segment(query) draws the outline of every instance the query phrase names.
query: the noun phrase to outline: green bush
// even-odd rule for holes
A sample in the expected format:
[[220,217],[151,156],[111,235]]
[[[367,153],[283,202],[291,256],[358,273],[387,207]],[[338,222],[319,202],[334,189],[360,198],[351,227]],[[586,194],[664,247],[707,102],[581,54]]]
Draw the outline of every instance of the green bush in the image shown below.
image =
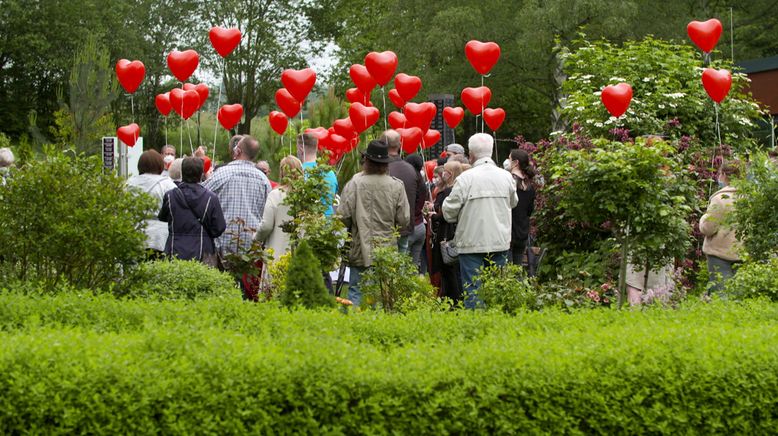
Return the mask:
[[739,303],[688,304],[676,310],[557,312],[527,312],[514,317],[492,312],[413,313],[399,317],[371,311],[344,316],[334,311],[287,311],[228,298],[178,302],[138,300],[121,301],[102,295],[81,297],[66,295],[32,298],[14,294],[0,294],[0,433],[220,433],[300,433],[439,434],[636,433],[769,434],[778,426],[778,355],[774,352],[778,337],[778,305],[753,302]]
[[426,278],[419,279],[418,269],[409,255],[399,252],[395,243],[376,245],[373,251],[373,267],[367,269],[361,276],[361,289],[367,302],[373,302],[388,312],[408,310],[412,307],[425,301],[434,304],[431,300],[434,290]]
[[124,180],[110,173],[103,173],[100,159],[54,154],[41,161],[31,161],[14,173],[0,195],[0,280],[36,280],[53,289],[63,281],[80,288],[105,289],[144,256],[145,237],[142,227],[148,210],[154,206],[151,198],[127,194]]
[[508,314],[514,314],[522,310],[530,310],[538,308],[536,294],[527,280],[525,271],[520,265],[508,264],[503,267],[495,265],[491,265],[481,269],[475,280],[481,283],[478,293],[487,308],[499,309]]
[[728,294],[736,298],[751,298],[766,297],[773,301],[778,301],[778,258],[775,257],[763,262],[751,261],[740,266],[733,278],[727,281],[726,286],[726,290]]
[[731,217],[738,239],[742,241],[749,256],[757,260],[766,260],[772,256],[778,255],[778,200],[778,166],[763,153],[757,153],[752,158],[748,171],[748,178],[734,182],[739,192]]
[[192,299],[213,296],[240,296],[235,280],[230,274],[221,272],[202,263],[194,260],[161,260],[141,263],[115,290],[117,297],[146,298],[165,300]]
[[328,292],[323,280],[320,263],[313,253],[307,241],[303,240],[293,252],[287,273],[285,291],[281,296],[281,303],[287,307],[300,306],[307,308],[314,308],[334,305],[334,299]]

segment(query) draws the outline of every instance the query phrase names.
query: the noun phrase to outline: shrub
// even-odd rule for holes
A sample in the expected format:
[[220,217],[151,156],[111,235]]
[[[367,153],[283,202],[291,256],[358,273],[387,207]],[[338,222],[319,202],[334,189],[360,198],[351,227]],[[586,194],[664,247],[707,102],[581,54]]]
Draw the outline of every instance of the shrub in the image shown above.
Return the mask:
[[738,190],[738,194],[732,214],[732,218],[737,236],[742,241],[749,256],[757,260],[766,260],[774,255],[778,255],[778,200],[778,166],[763,153],[759,153],[753,156],[747,179],[734,182]]
[[766,297],[773,301],[778,301],[778,258],[773,257],[767,261],[762,262],[754,261],[747,262],[739,268],[733,278],[727,281],[726,286],[726,292],[736,298],[751,298]]
[[770,434],[778,424],[778,354],[772,351],[778,338],[778,305],[753,302],[739,303],[686,304],[677,310],[589,311],[566,314],[551,310],[511,316],[493,312],[414,313],[399,317],[372,311],[344,316],[332,311],[283,311],[269,305],[246,304],[238,299],[213,299],[181,302],[121,301],[101,295],[78,298],[72,295],[33,298],[0,294],[0,433],[163,433],[298,433],[499,434],[636,434],[641,433]]
[[115,290],[115,294],[120,297],[137,298],[147,298],[165,300],[194,299],[213,296],[236,296],[240,295],[234,279],[230,274],[221,272],[195,260],[162,260],[141,263]]
[[124,180],[111,173],[103,173],[100,159],[54,154],[41,161],[31,161],[10,178],[0,198],[0,266],[0,279],[39,280],[49,287],[55,287],[63,281],[82,288],[103,289],[143,258],[145,238],[142,227],[148,210],[153,207],[154,202],[149,197],[130,195],[125,189]]
[[[697,137],[706,144],[719,144],[715,129],[715,108],[700,83],[702,63],[697,50],[689,44],[677,44],[648,37],[638,41],[627,41],[621,47],[605,41],[577,41],[571,52],[563,51],[564,71],[567,76],[562,88],[567,97],[562,113],[569,123],[577,122],[592,136],[610,137],[610,130],[619,127],[627,128],[634,136],[662,134],[675,138],[685,135]],[[756,101],[747,91],[747,76],[742,73],[734,73],[732,89],[719,111],[721,134],[724,143],[747,149],[754,145],[754,128],[763,115]],[[632,86],[634,94],[630,107],[622,118],[611,117],[599,99],[602,87],[625,81]],[[733,69],[728,60],[717,57],[711,67]]]
[[286,289],[281,298],[281,303],[287,307],[302,306],[306,308],[314,308],[334,305],[334,299],[329,294],[324,282],[319,261],[314,255],[307,241],[303,240],[294,251],[288,269],[286,281]]
[[481,283],[478,293],[487,308],[499,309],[508,314],[514,314],[523,309],[530,310],[538,308],[536,295],[528,281],[522,266],[511,264],[503,266],[492,265],[482,268],[475,279]]
[[419,279],[418,269],[409,255],[399,252],[395,243],[376,245],[373,251],[373,266],[369,268],[362,274],[360,287],[367,301],[372,301],[388,312],[400,311],[400,302],[433,294],[433,288],[427,279]]

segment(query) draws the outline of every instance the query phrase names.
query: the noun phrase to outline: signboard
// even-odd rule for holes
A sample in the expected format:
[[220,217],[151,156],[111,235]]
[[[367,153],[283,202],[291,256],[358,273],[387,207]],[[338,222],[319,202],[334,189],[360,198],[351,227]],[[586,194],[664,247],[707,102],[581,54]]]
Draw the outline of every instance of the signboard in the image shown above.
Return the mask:
[[116,157],[115,155],[117,139],[114,137],[102,137],[102,144],[103,166],[105,171],[113,171],[115,168],[115,161]]
[[454,129],[449,128],[445,122],[443,116],[443,109],[446,107],[452,107],[454,104],[454,96],[450,94],[433,94],[429,96],[429,101],[433,102],[437,107],[436,115],[431,124],[431,128],[440,131],[441,135],[441,140],[430,149],[432,155],[435,156],[439,155],[444,150],[445,146],[455,142],[455,134]]
[[143,138],[138,138],[134,147],[129,147],[125,144],[119,141],[117,137],[102,137],[103,168],[107,171],[113,171],[118,169],[119,176],[128,177],[139,174],[138,169],[138,162],[143,151]]

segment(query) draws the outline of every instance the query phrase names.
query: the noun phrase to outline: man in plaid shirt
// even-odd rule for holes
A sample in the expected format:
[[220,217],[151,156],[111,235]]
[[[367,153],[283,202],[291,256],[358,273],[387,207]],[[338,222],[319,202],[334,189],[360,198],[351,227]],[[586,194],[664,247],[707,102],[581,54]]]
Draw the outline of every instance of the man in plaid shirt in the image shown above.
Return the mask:
[[231,138],[230,145],[232,156],[232,162],[222,166],[202,185],[216,194],[219,198],[227,225],[226,232],[215,241],[222,254],[236,253],[239,247],[234,235],[239,231],[241,226],[235,221],[239,219],[245,223],[240,234],[240,249],[245,250],[251,246],[255,232],[259,228],[268,194],[271,190],[270,182],[264,173],[255,167],[253,161],[259,153],[259,142],[252,137],[239,135]]

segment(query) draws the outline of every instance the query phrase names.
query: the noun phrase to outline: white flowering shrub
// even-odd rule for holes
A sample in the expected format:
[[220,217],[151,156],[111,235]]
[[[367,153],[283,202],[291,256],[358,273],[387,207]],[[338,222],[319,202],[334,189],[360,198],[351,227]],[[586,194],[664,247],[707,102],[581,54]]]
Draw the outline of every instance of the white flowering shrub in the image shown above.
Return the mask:
[[[563,88],[565,95],[562,113],[569,125],[577,122],[590,137],[610,137],[613,129],[628,129],[632,137],[655,134],[664,135],[671,139],[687,136],[698,137],[704,144],[719,145],[715,127],[716,109],[704,90],[701,80],[703,61],[699,52],[689,44],[677,44],[648,37],[640,41],[626,42],[622,47],[605,41],[589,42],[584,40],[575,42],[575,48],[562,50],[566,79]],[[749,80],[743,73],[733,73],[733,84],[730,93],[718,109],[722,142],[738,150],[750,148],[755,142],[751,135],[756,123],[764,114],[752,96],[743,91]],[[600,100],[601,88],[620,82],[629,83],[633,89],[633,99],[626,114],[618,118],[610,116]],[[712,68],[733,70],[730,62],[718,59],[714,51]]]

